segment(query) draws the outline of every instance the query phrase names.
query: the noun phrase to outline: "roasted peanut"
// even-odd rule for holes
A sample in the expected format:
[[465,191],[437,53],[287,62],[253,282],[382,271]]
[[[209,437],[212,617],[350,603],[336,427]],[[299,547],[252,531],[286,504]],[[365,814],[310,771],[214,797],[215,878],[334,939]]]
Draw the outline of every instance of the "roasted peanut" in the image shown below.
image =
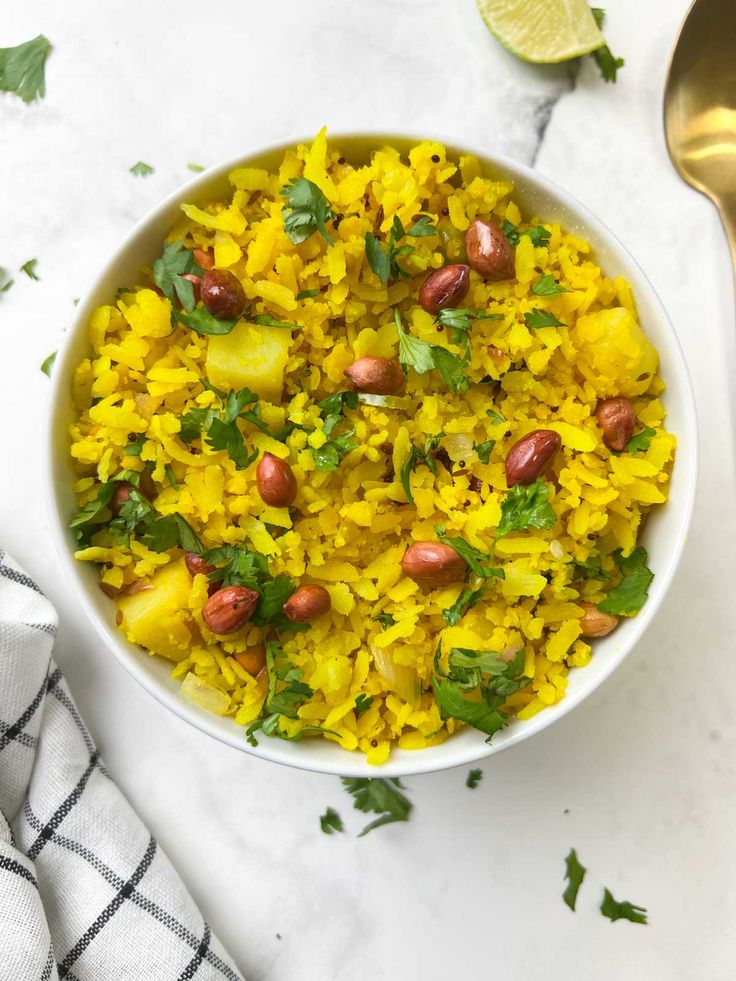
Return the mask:
[[515,266],[513,250],[506,237],[497,226],[491,223],[476,219],[470,225],[465,234],[465,248],[469,266],[484,278],[493,281],[498,281],[513,278],[515,271]]
[[203,270],[207,270],[212,268],[214,264],[214,259],[211,251],[195,248],[193,251],[194,259],[197,265]]
[[256,591],[243,586],[235,585],[219,589],[210,596],[203,609],[202,616],[208,628],[215,634],[227,634],[236,632],[249,620],[255,610],[261,595]]
[[449,545],[435,541],[420,541],[412,544],[405,553],[401,563],[403,573],[424,587],[433,588],[462,581],[467,571],[467,562]]
[[285,461],[268,452],[264,452],[257,467],[256,474],[257,485],[259,494],[264,503],[276,507],[287,507],[293,503],[297,492],[297,483],[296,478],[289,464]]
[[219,319],[234,319],[241,316],[246,306],[246,297],[243,289],[237,278],[230,271],[219,269],[210,269],[204,272],[201,283],[201,298],[206,309],[215,317]]
[[631,403],[626,397],[613,397],[599,403],[595,412],[596,418],[603,431],[603,441],[609,449],[619,452],[624,450],[633,433],[636,421],[636,417]]
[[432,272],[424,282],[419,293],[419,302],[423,309],[430,314],[436,315],[441,309],[457,306],[467,295],[469,287],[469,266],[461,264],[450,264]]
[[235,653],[234,656],[237,662],[250,674],[255,677],[262,671],[266,663],[266,652],[264,644],[260,643],[248,647],[244,650]]
[[370,357],[366,356],[357,360],[344,370],[344,374],[350,381],[355,389],[360,392],[379,395],[396,395],[403,391],[405,384],[405,376],[398,360],[379,357]]
[[509,488],[516,484],[528,485],[534,482],[545,470],[561,445],[561,440],[559,435],[555,430],[533,430],[512,446],[506,458],[505,465],[506,481]]
[[202,556],[195,552],[186,552],[185,557],[186,568],[192,576],[199,574],[207,576],[211,573],[215,571],[215,567],[207,562]]
[[602,637],[607,635],[618,625],[619,619],[617,616],[602,612],[593,603],[583,602],[578,603],[585,611],[580,621],[581,632],[583,637]]
[[317,585],[306,585],[298,588],[291,596],[283,606],[283,611],[289,620],[296,623],[310,622],[319,618],[329,611],[331,604],[331,598],[329,592],[324,587]]

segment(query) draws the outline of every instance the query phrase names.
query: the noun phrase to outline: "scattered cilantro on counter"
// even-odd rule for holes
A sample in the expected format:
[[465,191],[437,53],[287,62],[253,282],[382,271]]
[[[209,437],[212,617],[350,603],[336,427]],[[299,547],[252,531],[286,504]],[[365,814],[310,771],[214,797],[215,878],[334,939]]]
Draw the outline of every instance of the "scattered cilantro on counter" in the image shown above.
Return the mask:
[[643,546],[637,546],[628,557],[623,558],[620,550],[616,550],[613,554],[622,575],[620,582],[610,590],[605,599],[597,605],[599,610],[616,615],[633,616],[641,609],[648,597],[648,589],[655,577],[646,564],[648,557],[646,550]]
[[342,778],[343,787],[353,796],[355,808],[365,813],[375,813],[381,815],[376,819],[365,826],[357,837],[362,837],[372,830],[390,823],[408,821],[413,806],[406,796],[400,792],[404,788],[399,779],[395,778]]
[[39,281],[40,278],[35,270],[39,259],[33,258],[24,263],[20,268],[21,272],[25,273],[29,278],[35,281]]
[[553,527],[557,521],[557,517],[548,499],[548,488],[541,475],[532,484],[525,486],[518,484],[512,486],[501,505],[501,518],[497,531],[498,539],[513,531],[522,531],[531,527],[545,529]]
[[186,165],[189,170],[196,173],[201,173],[206,169],[205,167],[194,163],[187,163]]
[[54,351],[41,363],[40,370],[48,377],[50,377],[52,368],[56,358],[58,352]]
[[[617,71],[623,67],[625,63],[623,58],[614,57],[608,46],[605,45],[591,53],[600,71],[602,77],[605,82],[617,82]],[[591,11],[596,22],[599,28],[602,28],[603,23],[605,16],[605,9],[593,7]]]
[[568,883],[562,895],[564,901],[572,911],[575,911],[578,892],[581,886],[587,870],[579,861],[575,849],[571,848],[565,860],[566,869],[565,874]]
[[151,175],[155,172],[154,168],[150,165],[142,161],[139,161],[129,168],[129,173],[135,176],[144,177]]
[[303,177],[291,179],[286,187],[281,188],[280,193],[286,202],[282,208],[282,217],[284,229],[292,242],[298,246],[317,231],[330,246],[333,242],[325,224],[333,217],[327,198],[316,184]]
[[8,292],[14,284],[14,280],[10,277],[6,270],[0,267],[0,288],[0,294]]
[[613,922],[620,919],[626,919],[634,923],[647,924],[648,922],[646,908],[633,904],[627,901],[616,901],[608,889],[604,887],[604,894],[600,909],[601,914],[608,918]]
[[322,832],[329,835],[335,832],[344,832],[344,826],[340,815],[331,807],[327,807],[326,811],[320,818],[320,825]]
[[0,48],[0,90],[16,94],[27,103],[45,97],[45,63],[52,46],[44,35],[39,35],[33,39],[11,48]]
[[466,786],[470,789],[475,789],[481,781],[483,776],[483,771],[479,769],[470,770],[466,779]]

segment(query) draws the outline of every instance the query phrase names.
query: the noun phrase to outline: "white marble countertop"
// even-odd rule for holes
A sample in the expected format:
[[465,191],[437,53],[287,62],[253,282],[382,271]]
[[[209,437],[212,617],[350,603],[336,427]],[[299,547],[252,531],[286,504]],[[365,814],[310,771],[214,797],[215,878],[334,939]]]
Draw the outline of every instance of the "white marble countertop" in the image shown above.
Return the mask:
[[[688,0],[617,0],[609,12],[608,38],[627,63],[616,86],[602,84],[592,63],[579,70],[528,67],[506,54],[482,27],[473,0],[339,0],[154,4],[140,0],[5,1],[0,44],[15,44],[44,31],[56,46],[47,68],[48,98],[31,106],[0,95],[0,265],[14,270],[35,255],[41,282],[21,277],[0,302],[1,413],[5,447],[0,475],[0,541],[43,585],[62,615],[57,658],[111,770],[174,861],[213,926],[251,981],[353,981],[500,976],[525,981],[722,980],[734,977],[736,748],[733,693],[728,682],[736,621],[731,572],[736,544],[734,513],[734,310],[727,250],[712,206],[681,183],[666,158],[660,126],[661,96],[669,49]],[[659,290],[684,345],[695,385],[702,428],[702,472],[695,521],[679,574],[648,636],[602,690],[551,730],[485,763],[482,786],[469,792],[463,769],[407,780],[415,810],[410,824],[384,828],[364,838],[321,835],[317,817],[331,803],[355,832],[363,824],[336,779],[276,767],[217,744],[164,710],[126,675],[78,612],[52,551],[42,490],[40,437],[47,385],[38,365],[54,347],[93,274],[137,219],[189,176],[186,161],[209,165],[269,141],[315,131],[325,122],[335,131],[353,126],[442,131],[527,160],[574,192],[625,241]],[[649,907],[650,926],[611,923],[596,911],[604,883],[617,895]],[[572,844],[591,871],[575,915],[561,901],[563,858]],[[127,169],[140,158],[156,166],[150,178],[133,178]]]

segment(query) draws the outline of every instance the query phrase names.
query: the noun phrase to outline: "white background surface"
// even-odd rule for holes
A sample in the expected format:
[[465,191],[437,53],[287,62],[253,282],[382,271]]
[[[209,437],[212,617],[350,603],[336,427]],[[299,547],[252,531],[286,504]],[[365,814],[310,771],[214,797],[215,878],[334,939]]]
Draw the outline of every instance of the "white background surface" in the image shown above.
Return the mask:
[[[731,571],[736,544],[734,513],[734,311],[727,251],[711,205],[680,183],[665,154],[660,125],[661,96],[668,54],[687,0],[611,1],[606,34],[627,63],[616,86],[602,84],[592,63],[580,69],[527,67],[507,55],[484,30],[472,0],[335,0],[153,4],[142,0],[67,0],[62,4],[4,0],[0,45],[16,44],[43,31],[56,46],[47,68],[48,98],[31,106],[0,95],[0,265],[12,270],[35,255],[41,283],[21,277],[0,300],[0,410],[5,448],[0,469],[0,540],[45,588],[62,615],[57,658],[111,770],[170,855],[213,926],[251,981],[352,981],[502,976],[517,981],[634,981],[733,978],[736,973],[736,769],[736,730],[731,666],[736,618]],[[383,828],[363,839],[320,834],[317,817],[331,803],[355,832],[363,823],[336,779],[281,769],[219,745],[170,715],[132,682],[83,621],[58,571],[42,497],[40,441],[47,383],[38,366],[58,342],[77,297],[136,219],[188,177],[187,161],[209,165],[267,142],[317,130],[343,128],[438,130],[531,161],[578,196],[620,236],[648,272],[674,320],[692,371],[701,420],[702,470],[695,521],[679,574],[648,636],[608,683],[575,713],[534,739],[485,763],[482,786],[469,792],[464,769],[407,780],[415,810],[410,824]],[[649,907],[650,926],[611,923],[596,912],[604,883],[615,895]],[[574,915],[561,902],[563,858],[572,844],[590,870]],[[152,178],[134,178],[127,171],[139,158],[156,166]],[[541,147],[537,129],[553,110]]]

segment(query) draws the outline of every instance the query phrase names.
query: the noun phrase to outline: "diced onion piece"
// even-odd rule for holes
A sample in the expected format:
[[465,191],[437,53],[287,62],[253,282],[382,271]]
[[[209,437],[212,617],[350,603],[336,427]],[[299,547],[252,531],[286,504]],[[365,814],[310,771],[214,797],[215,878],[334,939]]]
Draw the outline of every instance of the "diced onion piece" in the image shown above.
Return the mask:
[[410,397],[389,396],[365,393],[358,393],[358,398],[361,403],[377,407],[395,409],[409,409],[411,402]]
[[181,688],[182,693],[193,702],[208,711],[221,715],[225,715],[230,706],[230,697],[218,689],[212,686],[190,671],[184,679]]
[[463,461],[468,462],[475,457],[473,440],[470,435],[463,433],[449,434],[443,438],[441,445],[445,447],[450,458],[455,462]]
[[376,668],[392,691],[407,703],[415,706],[418,705],[421,692],[419,677],[415,669],[408,666],[396,664],[388,650],[379,648],[374,645],[370,646]]

